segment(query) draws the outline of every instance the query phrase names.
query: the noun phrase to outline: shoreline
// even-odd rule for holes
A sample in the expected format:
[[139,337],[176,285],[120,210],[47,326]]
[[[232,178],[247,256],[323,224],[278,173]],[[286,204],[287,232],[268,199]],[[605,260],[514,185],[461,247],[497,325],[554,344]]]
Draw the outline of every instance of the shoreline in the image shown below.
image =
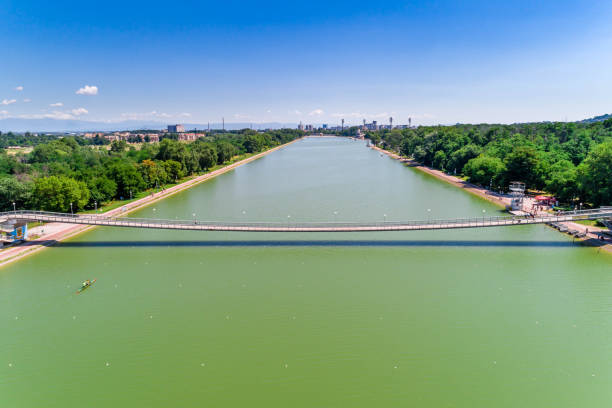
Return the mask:
[[[234,169],[240,166],[248,163],[303,139],[305,136],[238,161],[211,172],[200,175],[162,191],[156,193],[152,193],[144,197],[98,215],[103,216],[123,216],[169,197]],[[5,266],[25,257],[33,254],[56,243],[70,238],[93,229],[98,226],[89,226],[65,224],[61,224],[63,227],[49,233],[40,236],[34,240],[25,242],[7,249],[0,251],[0,268]]]
[[[470,183],[455,176],[447,174],[439,170],[433,169],[416,162],[415,160],[403,157],[394,152],[388,151],[372,145],[371,148],[422,172],[430,175],[442,181],[446,182],[464,190],[502,208],[508,208],[505,206],[510,205],[510,198],[501,196],[496,193],[482,187]],[[573,222],[563,222],[568,228],[586,233],[586,238],[574,238],[587,245],[598,248],[612,255],[612,243],[603,243],[597,239],[593,232],[599,230],[591,227],[590,233],[587,226]]]

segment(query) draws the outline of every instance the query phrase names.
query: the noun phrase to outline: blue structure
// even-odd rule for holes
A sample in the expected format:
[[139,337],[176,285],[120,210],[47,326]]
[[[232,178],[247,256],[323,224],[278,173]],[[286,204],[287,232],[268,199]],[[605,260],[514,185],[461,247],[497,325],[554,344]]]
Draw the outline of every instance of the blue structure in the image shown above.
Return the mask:
[[13,241],[23,241],[27,240],[28,231],[27,226],[27,224],[24,224],[20,226],[16,226],[14,230],[10,232],[9,232],[8,236],[13,238]]

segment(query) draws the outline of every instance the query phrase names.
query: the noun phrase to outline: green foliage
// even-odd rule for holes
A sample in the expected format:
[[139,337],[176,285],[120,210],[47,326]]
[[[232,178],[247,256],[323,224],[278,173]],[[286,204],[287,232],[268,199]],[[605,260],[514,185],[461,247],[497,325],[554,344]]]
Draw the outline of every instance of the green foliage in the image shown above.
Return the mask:
[[414,129],[370,131],[365,135],[375,144],[391,150],[400,150],[401,154],[413,158],[420,163],[453,173],[467,176],[473,182],[488,186],[492,178],[495,188],[506,189],[508,181],[522,181],[531,189],[545,189],[563,202],[570,202],[576,199],[592,205],[612,204],[609,194],[611,174],[606,164],[606,148],[598,147],[612,140],[612,118],[600,122],[584,123],[536,123],[505,125],[487,125],[424,126]]
[[469,177],[469,181],[475,183],[488,186],[490,185],[498,188],[504,181],[504,174],[506,171],[506,167],[500,158],[481,155],[479,157],[469,160],[464,168],[464,173]]
[[119,153],[124,152],[127,148],[127,142],[123,140],[116,140],[111,143],[111,146],[110,151],[112,152]]
[[612,140],[597,146],[590,152],[588,156],[578,169],[578,179],[586,201],[596,205],[610,205],[612,202]]
[[578,195],[577,175],[576,168],[571,161],[565,160],[560,160],[552,165],[549,170],[545,184],[547,191],[554,192],[555,196],[559,201],[567,203],[573,201]]
[[114,161],[108,168],[107,173],[107,177],[115,182],[117,189],[117,195],[121,198],[128,198],[137,192],[146,188],[146,184],[137,168],[133,164],[120,161]]
[[[264,133],[248,130],[225,132],[204,136],[192,143],[178,141],[178,134],[170,134],[159,143],[143,144],[139,150],[123,141],[114,141],[109,150],[98,145],[109,143],[106,139],[86,139],[78,137],[65,137],[4,134],[0,135],[0,144],[34,146],[33,152],[8,155],[4,149],[0,149],[0,209],[11,210],[13,200],[19,208],[48,209],[59,211],[67,211],[72,200],[74,209],[90,208],[115,199],[126,199],[146,189],[162,187],[166,184],[177,182],[183,177],[201,172],[228,161],[234,156],[247,150],[257,151],[291,141],[304,134],[296,130],[289,129],[275,130]],[[35,188],[40,195],[33,194]]]
[[67,212],[71,210],[71,204],[74,211],[84,208],[88,202],[90,197],[90,192],[85,183],[77,181],[71,178],[63,176],[51,176],[40,178],[34,181],[34,186],[32,194],[32,202],[36,208],[50,211]]
[[222,164],[232,159],[232,157],[236,155],[237,151],[236,147],[229,142],[225,140],[221,140],[216,143],[216,150],[217,156],[216,163]]
[[115,196],[117,192],[117,184],[112,180],[104,176],[101,176],[90,179],[87,184],[91,194],[90,197],[90,207],[92,206],[91,204],[96,203],[100,205],[105,202],[111,201]]
[[31,193],[31,188],[28,184],[19,182],[16,178],[11,178],[8,177],[4,178],[0,178],[0,211],[6,211],[13,210],[13,201],[15,204],[15,208],[19,209],[23,209],[26,203],[29,201]]

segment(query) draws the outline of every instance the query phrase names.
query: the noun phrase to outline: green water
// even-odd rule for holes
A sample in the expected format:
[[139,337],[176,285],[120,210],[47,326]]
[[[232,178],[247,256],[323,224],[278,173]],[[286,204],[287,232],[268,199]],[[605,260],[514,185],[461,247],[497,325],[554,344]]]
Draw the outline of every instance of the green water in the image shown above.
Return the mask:
[[[0,407],[255,407],[609,407],[612,400],[612,257],[579,245],[543,225],[503,228],[424,232],[313,234],[215,233],[99,228],[0,270]],[[303,221],[330,220],[391,221],[442,217],[496,215],[499,211],[488,203],[376,153],[355,140],[308,138],[132,215],[140,217],[191,218],[193,213],[201,220]],[[97,283],[82,294],[74,295],[80,281],[97,277]]]

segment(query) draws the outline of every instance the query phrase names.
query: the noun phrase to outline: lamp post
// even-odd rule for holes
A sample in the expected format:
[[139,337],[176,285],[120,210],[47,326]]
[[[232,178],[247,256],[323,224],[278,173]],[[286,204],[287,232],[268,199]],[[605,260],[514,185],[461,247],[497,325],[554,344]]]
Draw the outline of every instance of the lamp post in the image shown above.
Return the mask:
[[94,201],[95,211],[96,213],[97,211],[97,201]]
[[485,221],[485,216],[486,210],[484,209],[482,210],[483,216],[483,225]]
[[338,211],[335,211],[333,212],[334,216],[334,223],[338,222],[337,221],[337,217]]
[[71,215],[74,215],[73,210],[73,204],[71,201],[70,205],[71,211]]
[[12,203],[14,211],[15,213],[16,211],[16,204],[17,203],[13,202]]
[[386,214],[383,214],[384,219],[384,223],[386,224],[386,220],[387,216]]
[[193,218],[194,224],[196,224],[196,214],[194,213],[192,214]]
[[430,222],[431,209],[429,208],[427,209],[428,215],[428,222]]
[[133,195],[132,196],[132,191],[130,188],[130,201],[132,199]]

